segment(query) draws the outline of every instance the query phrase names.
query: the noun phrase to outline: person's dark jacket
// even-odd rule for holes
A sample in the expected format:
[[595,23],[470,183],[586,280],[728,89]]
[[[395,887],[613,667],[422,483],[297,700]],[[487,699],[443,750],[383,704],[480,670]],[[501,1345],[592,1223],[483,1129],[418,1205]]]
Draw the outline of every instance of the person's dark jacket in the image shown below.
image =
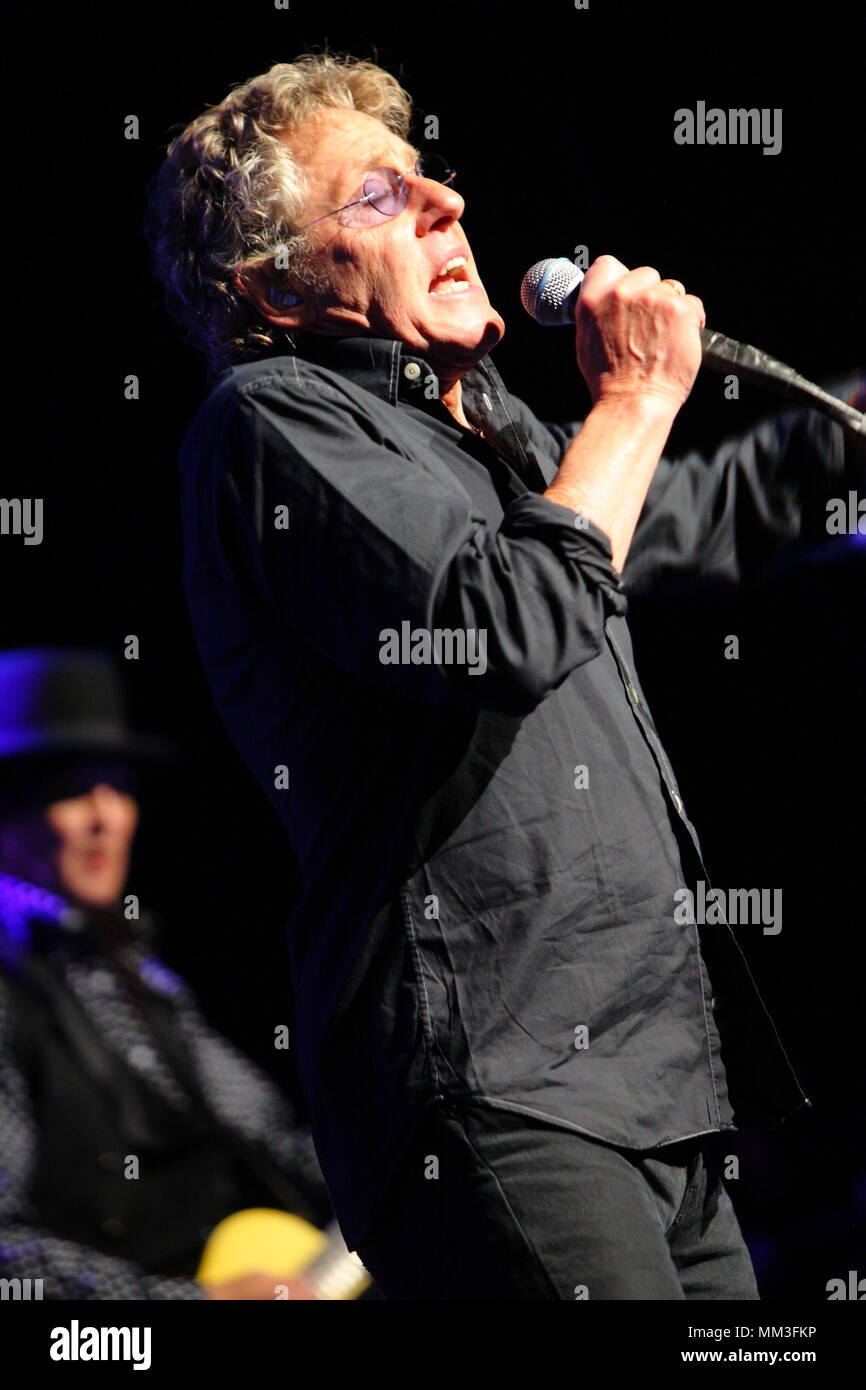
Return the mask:
[[[216,1223],[240,1207],[267,1206],[291,1211],[322,1227],[333,1215],[308,1128],[298,1122],[291,1105],[274,1083],[205,1021],[186,983],[134,939],[109,959],[86,927],[61,931],[50,906],[63,901],[31,889],[34,917],[7,923],[0,980],[0,1279],[42,1280],[41,1298],[74,1300],[202,1299],[205,1291],[193,1279],[206,1239]],[[4,903],[10,899],[0,891],[0,934]]]

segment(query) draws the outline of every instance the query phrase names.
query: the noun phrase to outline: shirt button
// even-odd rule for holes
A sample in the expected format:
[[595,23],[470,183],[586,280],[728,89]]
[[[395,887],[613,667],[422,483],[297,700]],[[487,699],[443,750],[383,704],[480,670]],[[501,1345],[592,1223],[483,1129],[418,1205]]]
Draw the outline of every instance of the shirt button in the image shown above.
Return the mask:
[[153,1048],[145,1044],[135,1044],[127,1052],[127,1059],[133,1067],[147,1069],[152,1067],[156,1061],[157,1055]]
[[486,392],[482,392],[482,399],[485,406],[488,411],[492,410],[492,404]]
[[629,684],[628,688],[630,696],[636,706],[639,704],[639,697],[636,689],[633,684]]
[[421,375],[421,367],[415,362],[408,362],[404,367],[404,377],[410,381],[417,381]]
[[678,812],[682,815],[683,809],[683,803],[681,798],[677,792],[671,792],[673,802]]

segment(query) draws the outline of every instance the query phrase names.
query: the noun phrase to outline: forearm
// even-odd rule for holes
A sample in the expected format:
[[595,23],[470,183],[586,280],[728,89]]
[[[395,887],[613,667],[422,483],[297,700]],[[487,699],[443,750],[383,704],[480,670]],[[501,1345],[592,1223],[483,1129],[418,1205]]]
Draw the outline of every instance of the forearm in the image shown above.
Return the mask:
[[621,573],[654,472],[660,459],[676,413],[676,407],[666,399],[650,395],[641,397],[611,398],[598,401],[562,457],[557,474],[544,495],[553,502],[585,516],[610,538],[614,567]]

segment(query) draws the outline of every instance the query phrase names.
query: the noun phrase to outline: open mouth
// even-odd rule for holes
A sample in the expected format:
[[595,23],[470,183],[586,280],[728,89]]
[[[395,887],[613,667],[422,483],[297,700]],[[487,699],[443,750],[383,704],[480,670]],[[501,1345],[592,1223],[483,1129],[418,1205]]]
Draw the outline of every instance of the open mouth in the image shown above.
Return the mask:
[[434,278],[428,292],[432,295],[438,296],[456,294],[472,289],[468,279],[466,258],[462,256],[457,256],[450,259],[440,270]]

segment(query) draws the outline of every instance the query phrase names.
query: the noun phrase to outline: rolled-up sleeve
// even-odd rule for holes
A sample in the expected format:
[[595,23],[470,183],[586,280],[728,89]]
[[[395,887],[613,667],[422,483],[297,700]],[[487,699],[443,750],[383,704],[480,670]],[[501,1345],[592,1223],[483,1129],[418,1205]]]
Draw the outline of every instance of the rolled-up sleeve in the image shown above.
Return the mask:
[[[534,707],[574,669],[600,652],[607,615],[625,611],[626,600],[605,534],[540,495],[528,494],[511,503],[499,525],[489,525],[462,488],[420,457],[381,438],[348,399],[326,386],[291,393],[282,378],[266,379],[242,393],[228,428],[223,527],[239,528],[249,549],[245,560],[277,617],[327,660],[363,679],[409,698],[522,712]],[[390,634],[460,632],[474,643],[475,660],[452,664],[387,658]]]

